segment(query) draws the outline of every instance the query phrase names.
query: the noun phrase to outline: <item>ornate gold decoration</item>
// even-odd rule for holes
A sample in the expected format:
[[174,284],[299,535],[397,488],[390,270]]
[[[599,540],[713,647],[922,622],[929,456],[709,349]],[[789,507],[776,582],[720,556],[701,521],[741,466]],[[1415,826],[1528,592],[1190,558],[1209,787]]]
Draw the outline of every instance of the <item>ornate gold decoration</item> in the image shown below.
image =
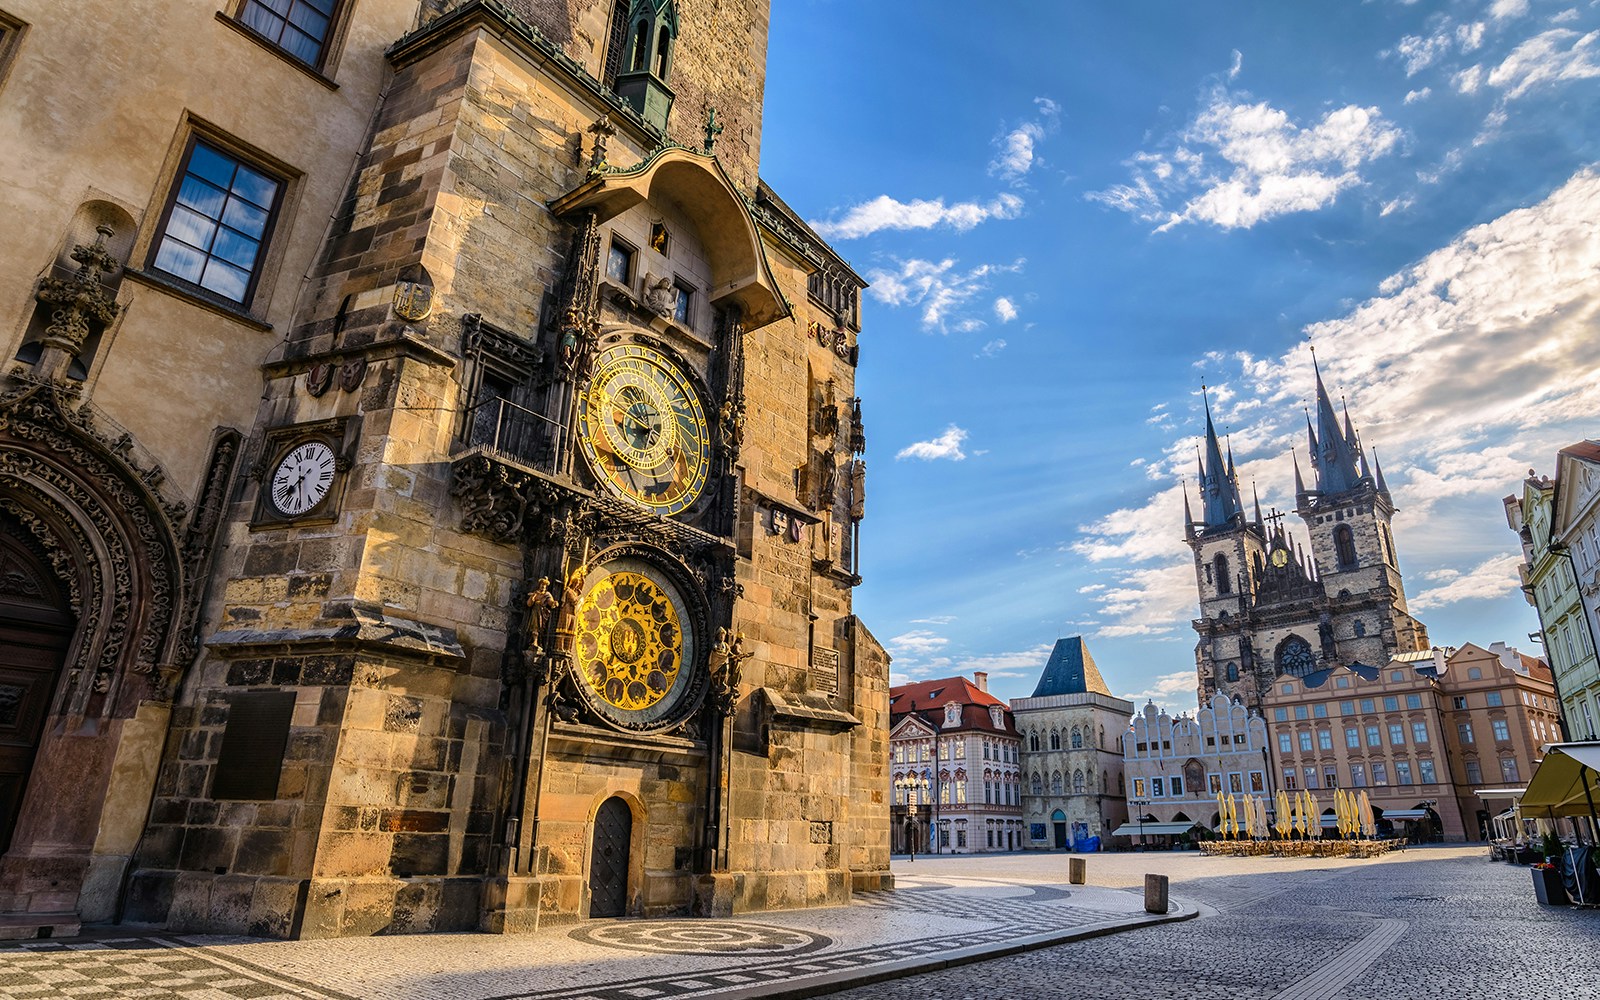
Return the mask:
[[672,689],[682,666],[683,632],[678,609],[660,584],[635,571],[610,573],[582,597],[576,616],[576,654],[581,677],[594,693],[611,706],[626,711],[639,711],[657,705]]
[[708,424],[698,395],[682,371],[659,351],[641,345],[625,344],[606,351],[599,359],[593,379],[579,401],[580,446],[598,478],[621,495],[661,515],[673,515],[695,503],[706,483],[710,456]]

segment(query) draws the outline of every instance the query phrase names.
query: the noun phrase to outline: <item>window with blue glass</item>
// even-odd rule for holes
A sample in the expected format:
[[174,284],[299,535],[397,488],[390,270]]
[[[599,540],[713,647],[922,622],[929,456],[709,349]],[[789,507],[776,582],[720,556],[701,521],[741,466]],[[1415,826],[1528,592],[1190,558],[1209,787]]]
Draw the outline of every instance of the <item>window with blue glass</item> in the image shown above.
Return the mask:
[[247,303],[259,276],[265,245],[283,187],[282,182],[236,157],[198,139],[192,141],[168,205],[151,267],[237,303]]
[[338,0],[244,0],[238,15],[238,20],[294,58],[312,67],[321,66]]

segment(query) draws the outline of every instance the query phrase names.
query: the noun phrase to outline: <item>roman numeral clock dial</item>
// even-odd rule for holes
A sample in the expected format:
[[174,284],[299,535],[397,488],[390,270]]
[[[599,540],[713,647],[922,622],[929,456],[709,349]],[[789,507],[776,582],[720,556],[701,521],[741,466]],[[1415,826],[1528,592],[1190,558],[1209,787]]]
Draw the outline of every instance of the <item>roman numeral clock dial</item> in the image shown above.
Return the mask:
[[274,510],[284,516],[300,516],[318,506],[328,495],[332,487],[336,465],[334,453],[328,445],[319,441],[308,441],[298,445],[282,458],[274,470],[270,484],[270,503]]
[[700,495],[705,484],[709,462],[709,435],[701,400],[684,373],[662,353],[639,345],[622,345],[606,351],[598,361],[594,377],[579,403],[580,445],[596,475],[615,492],[659,514],[672,516],[689,508]]

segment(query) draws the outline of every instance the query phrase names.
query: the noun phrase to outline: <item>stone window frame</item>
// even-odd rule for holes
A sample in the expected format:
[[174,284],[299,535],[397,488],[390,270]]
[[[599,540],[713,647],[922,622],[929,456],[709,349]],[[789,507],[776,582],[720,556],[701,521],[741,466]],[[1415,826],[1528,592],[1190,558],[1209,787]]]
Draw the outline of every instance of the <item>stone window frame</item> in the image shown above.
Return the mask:
[[[265,318],[291,240],[297,207],[305,182],[301,170],[186,110],[179,122],[125,269],[127,275],[209,310],[269,331]],[[281,186],[265,231],[244,302],[239,302],[156,268],[154,262],[196,140],[201,141],[221,153],[241,161],[277,179]]]
[[[216,12],[216,20],[245,36],[296,70],[305,74],[330,89],[338,89],[335,77],[345,46],[355,0],[333,0],[328,19],[328,29],[320,43],[316,62],[309,63],[295,55],[281,44],[247,22],[245,18],[246,11],[252,3],[266,7],[257,0],[228,0],[224,8]],[[304,3],[306,0],[292,0],[293,3]]]
[[0,87],[3,87],[7,77],[30,27],[28,23],[0,9]]

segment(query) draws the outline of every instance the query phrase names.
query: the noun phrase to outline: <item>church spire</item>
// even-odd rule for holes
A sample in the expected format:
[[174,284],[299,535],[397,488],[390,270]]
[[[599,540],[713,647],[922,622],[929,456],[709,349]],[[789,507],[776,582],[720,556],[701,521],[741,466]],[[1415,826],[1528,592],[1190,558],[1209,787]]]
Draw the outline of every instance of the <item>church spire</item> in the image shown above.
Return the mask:
[[1252,481],[1252,490],[1254,502],[1255,524],[1258,532],[1264,532],[1264,521],[1259,498],[1259,494],[1254,481]]
[[1195,522],[1192,514],[1186,482],[1182,484],[1181,490],[1183,495],[1184,511],[1185,533],[1186,539],[1192,539],[1194,535]]
[[1295,476],[1295,490],[1297,499],[1304,495],[1306,491],[1301,470],[1298,464],[1298,457],[1297,450],[1292,450]]
[[1201,464],[1201,484],[1204,524],[1208,528],[1230,526],[1243,512],[1231,460],[1225,464],[1209,405],[1209,397],[1204,386],[1202,387],[1206,421],[1206,436],[1204,458]]
[[1313,348],[1313,361],[1316,385],[1317,409],[1317,427],[1313,437],[1316,449],[1314,454],[1318,491],[1326,494],[1345,492],[1357,486],[1360,476],[1356,466],[1356,450],[1352,434],[1348,432],[1348,411],[1346,411],[1346,428],[1341,428],[1316,362]]
[[1375,475],[1375,485],[1378,492],[1386,498],[1389,496],[1389,492],[1378,457],[1374,448],[1373,460]]

